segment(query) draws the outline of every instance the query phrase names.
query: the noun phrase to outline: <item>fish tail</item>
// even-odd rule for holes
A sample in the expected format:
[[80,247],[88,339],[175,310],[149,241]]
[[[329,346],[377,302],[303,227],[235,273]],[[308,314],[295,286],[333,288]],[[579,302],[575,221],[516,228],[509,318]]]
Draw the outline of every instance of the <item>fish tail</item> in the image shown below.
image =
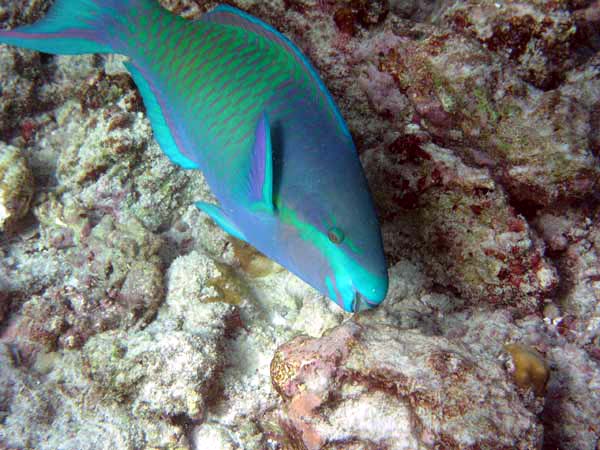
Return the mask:
[[0,31],[0,43],[3,43],[54,54],[115,53],[119,53],[131,56],[136,47],[135,42],[139,37],[139,27],[145,25],[139,21],[139,17],[155,17],[165,13],[155,0],[56,0],[46,15],[35,24],[22,26],[10,31]]

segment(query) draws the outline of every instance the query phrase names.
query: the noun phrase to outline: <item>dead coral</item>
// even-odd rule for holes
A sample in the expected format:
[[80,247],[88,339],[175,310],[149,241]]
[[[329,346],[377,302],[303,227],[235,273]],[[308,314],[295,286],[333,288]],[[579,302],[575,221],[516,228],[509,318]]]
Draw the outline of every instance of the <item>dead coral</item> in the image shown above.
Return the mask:
[[357,26],[361,25],[367,27],[379,24],[387,17],[390,8],[387,0],[370,1],[358,0],[351,0],[343,2],[339,2],[334,13],[334,20],[337,26],[342,32],[353,36],[357,30]]
[[[62,234],[61,247],[66,248],[66,258],[73,267],[70,282],[47,289],[43,296],[35,296],[22,306],[21,332],[25,337],[41,344],[50,351],[58,347],[79,348],[94,334],[108,330],[142,325],[154,316],[164,297],[162,266],[157,254],[160,243],[134,221],[116,225],[108,215],[104,220],[90,230],[77,222],[69,224],[69,220],[56,230]],[[74,242],[65,247],[64,236],[74,236],[81,247],[77,247]],[[51,234],[50,243],[55,242],[56,235]],[[84,217],[78,219],[86,223]],[[60,213],[53,209],[53,214]],[[70,229],[72,234],[66,234]]]
[[405,258],[416,258],[423,261],[425,267],[438,283],[458,292],[473,303],[487,302],[496,305],[505,304],[515,306],[523,313],[536,311],[544,297],[550,294],[558,282],[556,273],[551,263],[543,254],[543,248],[536,239],[525,218],[516,214],[502,190],[493,179],[488,170],[468,167],[449,151],[427,141],[427,136],[420,134],[408,134],[398,137],[388,144],[385,152],[367,152],[364,161],[376,184],[386,183],[392,189],[376,192],[376,200],[385,210],[383,231],[386,236],[394,236],[389,247],[392,262]]
[[[509,69],[482,47],[459,35],[436,31],[417,43],[411,42],[409,46],[402,40],[378,57],[379,70],[394,77],[398,87],[409,99],[415,110],[414,121],[438,139],[447,142],[468,161],[490,167],[518,202],[540,208],[561,200],[580,198],[590,195],[598,184],[600,176],[596,159],[589,146],[591,107],[573,97],[557,91],[542,93],[525,84]],[[379,47],[375,41],[372,46]]]
[[[473,445],[535,449],[541,444],[542,430],[534,415],[523,406],[516,392],[505,378],[499,365],[493,359],[478,359],[476,364],[458,347],[441,338],[425,336],[415,331],[400,331],[383,323],[359,324],[350,321],[332,330],[318,340],[300,336],[278,348],[271,366],[272,381],[286,403],[283,428],[287,430],[288,438],[299,446],[312,450],[332,448],[382,448],[393,449],[444,446],[459,448]],[[364,417],[377,417],[377,427],[370,427]],[[481,407],[489,402],[494,408]]]
[[515,63],[519,76],[541,89],[547,90],[556,88],[564,79],[565,73],[581,61],[583,53],[576,51],[585,45],[576,25],[584,22],[585,15],[576,15],[571,11],[569,2],[548,2],[541,0],[525,2],[514,1],[495,4],[477,0],[471,0],[451,3],[441,14],[441,22],[450,26],[457,31],[476,38],[492,51]]
[[23,155],[17,148],[0,144],[0,230],[5,232],[14,231],[18,221],[24,217],[28,212],[34,191],[33,176]]

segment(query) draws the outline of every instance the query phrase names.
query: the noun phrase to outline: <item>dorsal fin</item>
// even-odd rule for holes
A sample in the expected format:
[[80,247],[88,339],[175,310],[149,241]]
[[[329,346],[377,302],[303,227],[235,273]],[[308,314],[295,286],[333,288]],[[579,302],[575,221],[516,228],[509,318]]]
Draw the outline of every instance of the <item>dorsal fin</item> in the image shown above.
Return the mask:
[[219,5],[210,12],[203,15],[200,20],[206,22],[239,27],[264,37],[280,46],[293,56],[309,77],[317,83],[319,90],[325,101],[331,108],[344,134],[351,140],[351,136],[349,130],[330,93],[313,66],[307,58],[293,42],[288,38],[269,25],[257,18],[243,11],[228,5]]

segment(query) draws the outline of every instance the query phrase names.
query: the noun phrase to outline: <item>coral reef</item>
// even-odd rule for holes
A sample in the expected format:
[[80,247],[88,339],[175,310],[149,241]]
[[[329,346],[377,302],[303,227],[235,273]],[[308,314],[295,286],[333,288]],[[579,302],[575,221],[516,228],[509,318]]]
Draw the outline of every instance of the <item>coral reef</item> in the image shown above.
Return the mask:
[[[406,95],[413,109],[413,119],[435,138],[455,143],[451,146],[469,162],[489,167],[517,202],[527,204],[529,209],[543,208],[557,201],[583,197],[592,193],[597,185],[599,175],[595,157],[588,144],[591,110],[577,100],[554,91],[541,92],[518,77],[518,73],[505,65],[502,59],[463,35],[443,33],[437,30],[431,30],[427,37],[417,43],[396,38],[399,42],[388,51],[376,51],[388,43],[378,42],[376,38],[362,55],[380,54],[373,62],[380,71],[393,77],[399,90]],[[546,139],[552,133],[553,139]]]
[[[175,168],[154,142],[141,98],[118,55],[51,56],[0,45],[0,261],[0,448],[78,449],[306,449],[465,448],[486,447],[596,450],[600,434],[600,219],[597,193],[600,175],[600,1],[485,1],[237,0],[228,2],[257,16],[284,32],[308,55],[330,89],[354,137],[379,210],[390,269],[390,295],[378,309],[352,318],[285,270],[222,231],[192,202],[213,200],[201,173]],[[34,21],[45,13],[51,2],[39,0],[0,0],[0,27],[7,28]],[[161,4],[186,18],[197,19],[217,1],[165,0]]]
[[464,2],[453,2],[449,7],[444,9],[439,21],[463,33],[476,38],[491,51],[499,54],[507,60],[514,61],[520,77],[537,87],[546,90],[553,89],[559,85],[567,71],[578,63],[581,56],[576,50],[584,45],[577,30],[578,16],[571,13],[576,2],[556,2],[552,3],[543,1],[515,2],[505,2],[497,6],[493,4],[475,0]]
[[38,358],[39,364],[26,370],[19,364],[10,348],[3,344],[0,348],[0,408],[2,412],[2,425],[0,429],[0,440],[3,449],[23,448],[50,449],[65,448],[72,449],[125,448],[149,448],[182,449],[187,447],[182,424],[139,417],[132,423],[130,411],[106,400],[81,375],[82,360],[79,354],[68,352],[60,355],[53,353]]
[[28,213],[30,204],[34,190],[32,173],[26,161],[17,148],[9,146],[0,145],[0,231],[10,232],[14,229],[18,221]]
[[[67,218],[77,217],[74,221],[59,222],[59,228],[49,227],[42,236],[42,242],[47,241],[49,255],[54,256],[57,264],[67,264],[62,282],[45,280],[38,283],[53,283],[43,289],[43,295],[32,295],[22,304],[21,311],[22,315],[15,325],[29,339],[41,343],[47,350],[53,350],[57,347],[80,348],[90,336],[102,331],[114,329],[125,329],[142,324],[153,317],[163,299],[163,282],[162,265],[156,254],[161,241],[149,234],[134,220],[125,225],[116,226],[110,216],[106,216],[91,230],[85,218],[66,210]],[[27,291],[27,282],[39,275],[14,266],[10,271],[16,273],[9,285],[15,293]],[[61,214],[61,204],[53,203],[53,214]],[[78,238],[85,234],[85,243],[76,244],[74,239]]]
[[487,169],[469,167],[449,150],[428,142],[424,134],[406,134],[397,137],[383,148],[377,148],[366,152],[364,157],[365,165],[374,184],[381,185],[387,180],[392,189],[375,193],[376,197],[384,212],[384,235],[390,237],[392,261],[412,256],[420,258],[437,283],[456,289],[466,298],[475,303],[488,302],[496,305],[505,304],[515,305],[522,311],[534,312],[556,286],[557,278],[552,263],[545,258],[543,246],[524,218],[510,206],[508,198]]
[[441,444],[450,448],[483,447],[538,448],[541,442],[542,429],[534,414],[525,408],[503,370],[492,359],[478,358],[473,361],[465,350],[440,337],[427,336],[415,330],[400,330],[383,322],[367,320],[369,325],[364,324],[349,321],[317,340],[299,336],[278,349],[271,364],[271,375],[275,388],[285,400],[287,418],[284,423],[290,439],[308,450],[331,448],[343,449],[358,448],[385,448],[389,449],[422,448]]

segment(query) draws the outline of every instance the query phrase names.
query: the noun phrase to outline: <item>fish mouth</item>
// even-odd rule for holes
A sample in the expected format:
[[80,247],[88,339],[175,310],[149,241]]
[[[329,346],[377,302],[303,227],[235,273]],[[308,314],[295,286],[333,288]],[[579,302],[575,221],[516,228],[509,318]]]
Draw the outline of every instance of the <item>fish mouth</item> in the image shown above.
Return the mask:
[[356,292],[352,303],[352,312],[357,313],[368,310],[372,309],[377,305],[369,303],[360,293]]

